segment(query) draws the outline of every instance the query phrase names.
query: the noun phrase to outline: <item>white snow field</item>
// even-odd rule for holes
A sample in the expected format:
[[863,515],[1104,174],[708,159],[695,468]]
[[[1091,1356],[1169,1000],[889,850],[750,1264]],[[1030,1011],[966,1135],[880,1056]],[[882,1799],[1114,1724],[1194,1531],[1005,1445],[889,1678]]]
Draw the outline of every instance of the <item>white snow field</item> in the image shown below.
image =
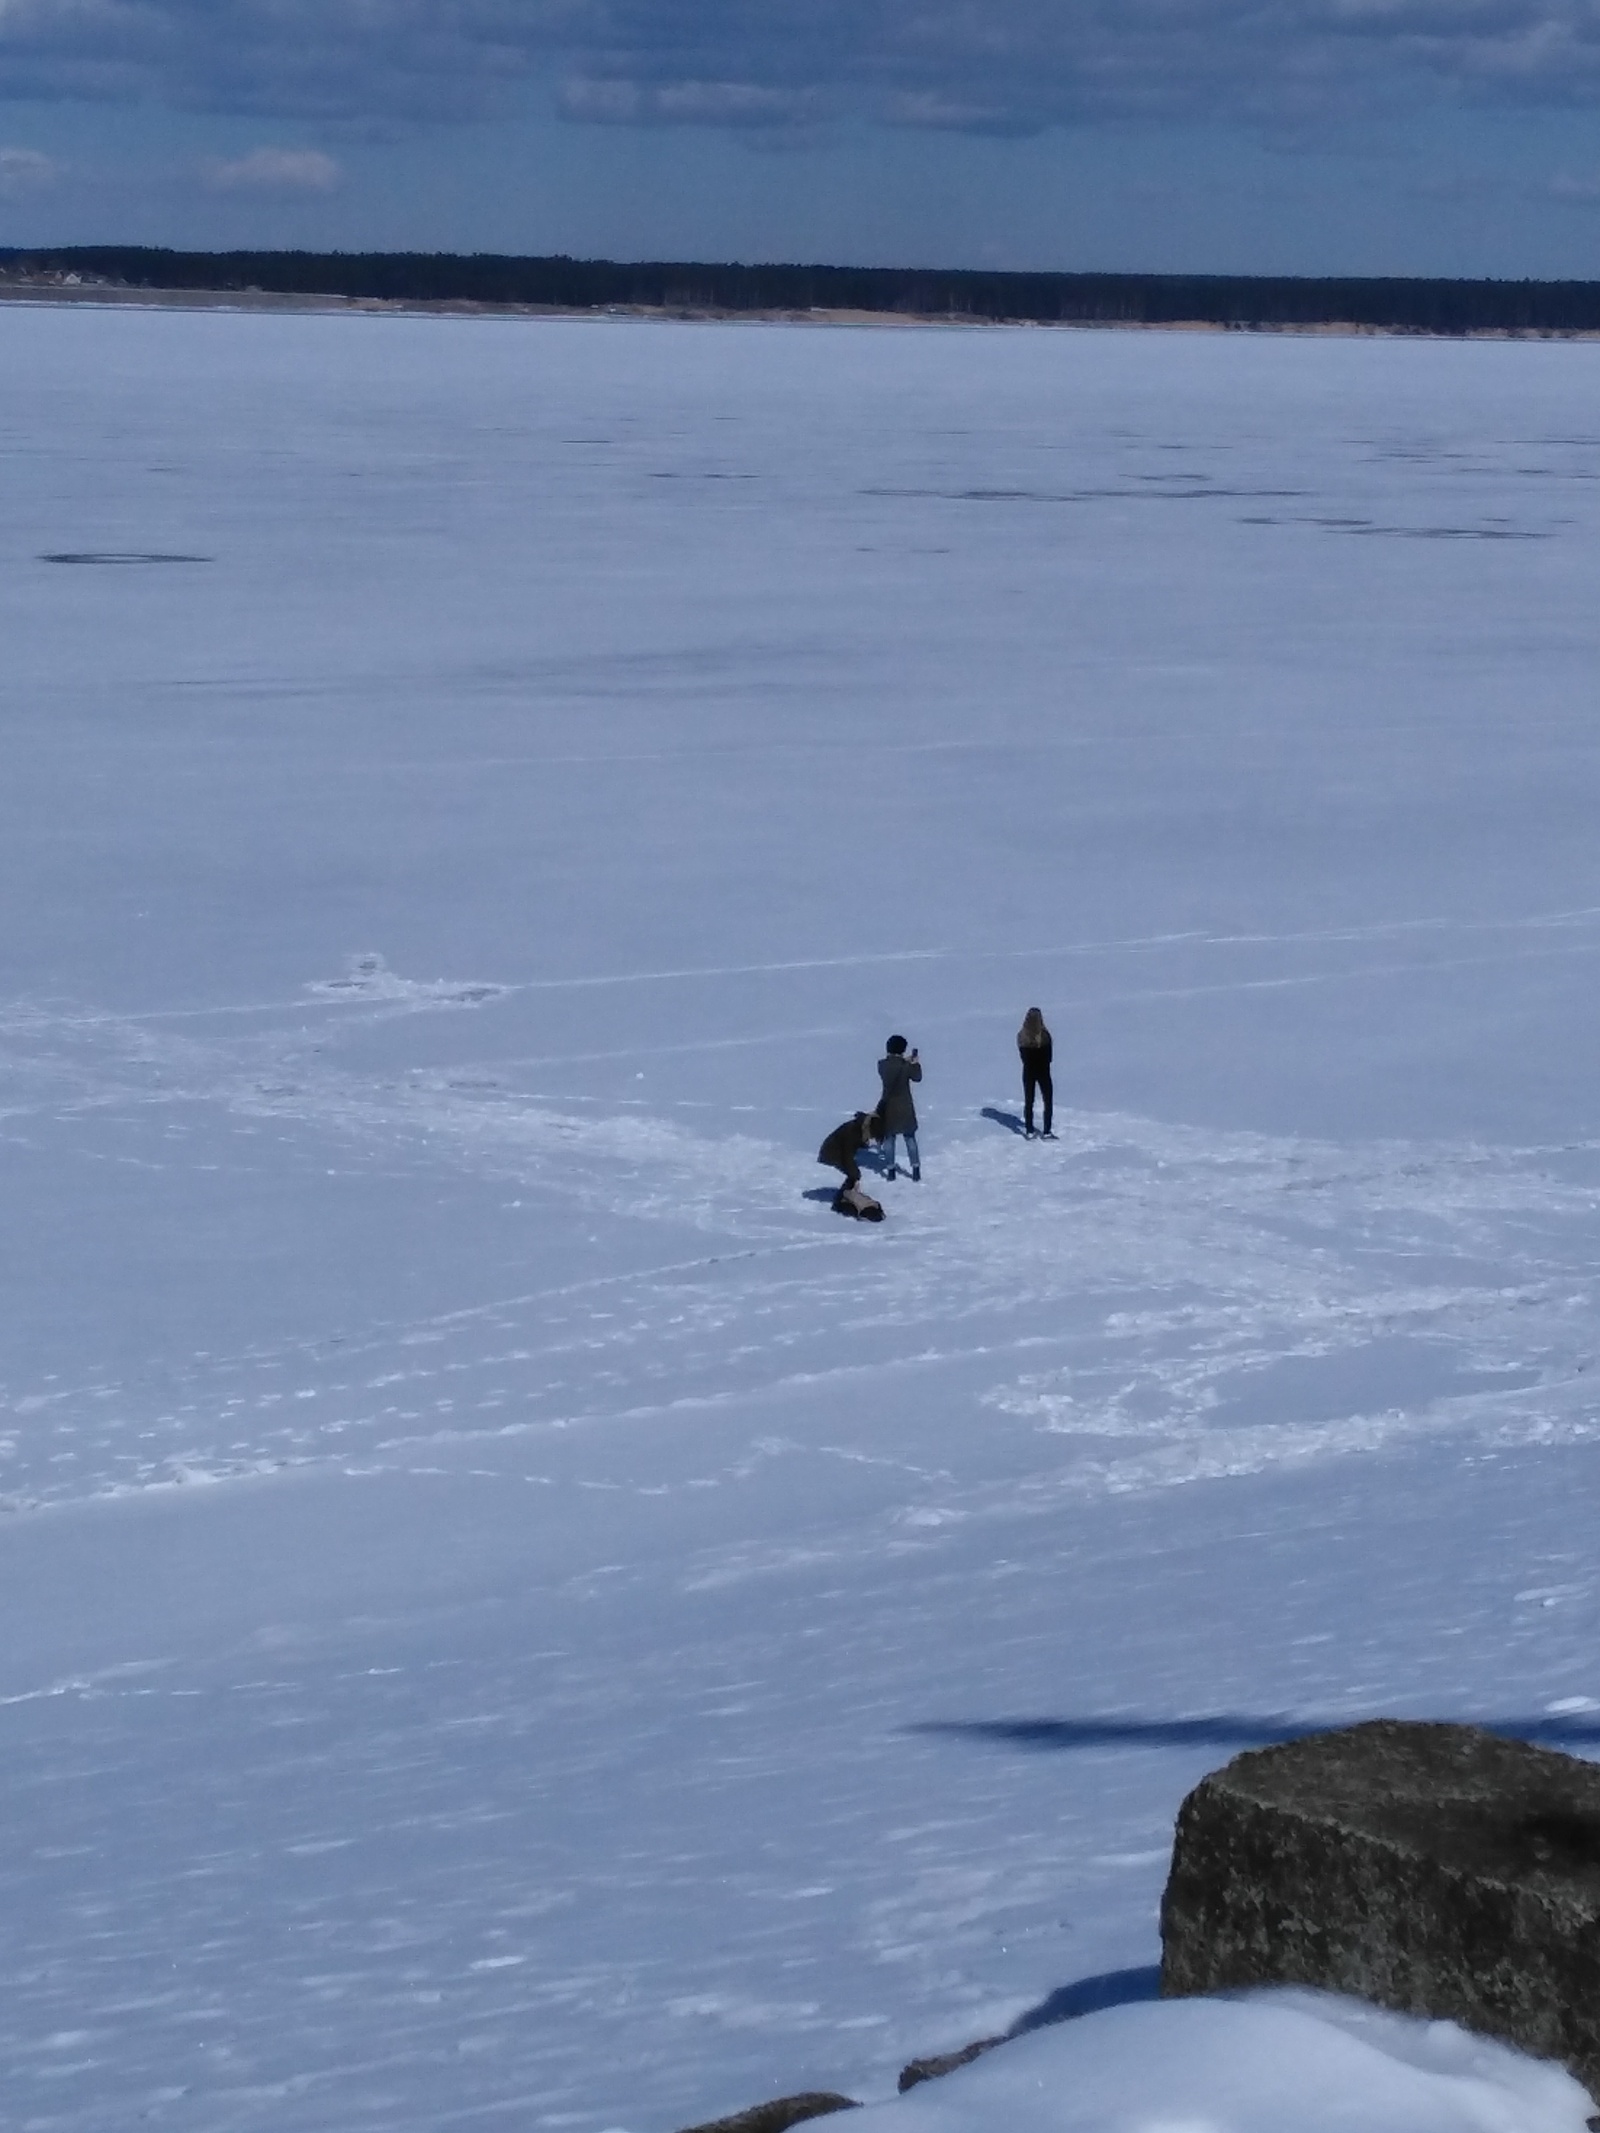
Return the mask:
[[[178,314],[0,309],[0,1133],[4,1322],[0,1351],[0,2121],[33,2133],[433,2133],[506,2127],[657,2133],[807,2087],[884,2103],[887,2127],[1034,2126],[1014,2098],[1031,2065],[1095,2070],[1104,2110],[1047,2120],[1074,2133],[1282,2133],[1285,2083],[1318,2090],[1298,2133],[1567,2133],[1587,2108],[1566,2079],[1437,2033],[1257,2003],[1148,2008],[1173,1814],[1187,1788],[1243,1747],[1377,1714],[1478,1719],[1586,1754],[1600,1743],[1595,1513],[1600,1443],[1600,347],[1179,335]],[[815,1147],[873,1093],[891,1030],[921,1047],[924,1182],[887,1184],[881,1229],[833,1216]],[[1022,1140],[1014,1030],[1034,1002],[1055,1030],[1058,1142]],[[886,2104],[906,2058],[1099,2007],[935,2087]]]

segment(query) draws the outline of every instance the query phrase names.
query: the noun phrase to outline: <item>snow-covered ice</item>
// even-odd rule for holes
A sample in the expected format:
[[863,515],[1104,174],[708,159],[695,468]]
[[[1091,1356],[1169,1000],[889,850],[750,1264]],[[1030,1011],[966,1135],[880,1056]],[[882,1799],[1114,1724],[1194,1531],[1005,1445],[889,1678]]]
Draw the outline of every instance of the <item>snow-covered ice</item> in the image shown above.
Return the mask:
[[[885,2099],[904,2060],[1073,2006],[1125,2000],[1027,2050],[1089,2054],[1122,2024],[1205,2018],[1145,2006],[1175,1805],[1240,1747],[1376,1713],[1476,1718],[1586,1753],[1600,1743],[1594,1551],[1600,744],[1600,348],[1222,337],[163,314],[5,307],[0,415],[0,1144],[6,1332],[0,1356],[1,2115],[24,2128],[390,2133],[497,2124],[653,2133],[807,2086]],[[921,1046],[924,1183],[888,1185],[881,1231],[830,1215],[816,1144],[873,1090],[892,1028]],[[1013,1032],[1034,1001],[1055,1029],[1058,1144],[1022,1141]],[[1496,2121],[1432,2095],[1395,2128],[1567,2126],[1531,2086]]]

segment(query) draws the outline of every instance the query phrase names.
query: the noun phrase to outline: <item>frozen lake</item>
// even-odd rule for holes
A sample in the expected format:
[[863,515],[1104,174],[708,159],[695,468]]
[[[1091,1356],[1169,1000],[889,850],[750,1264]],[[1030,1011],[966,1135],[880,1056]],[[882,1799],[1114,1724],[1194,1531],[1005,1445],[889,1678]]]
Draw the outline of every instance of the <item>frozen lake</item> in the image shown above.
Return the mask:
[[[41,2133],[421,2133],[502,2125],[652,2133],[806,2086],[884,2097],[904,2060],[1005,2025],[1069,1986],[1152,1963],[1173,1810],[1204,1770],[1284,1730],[1382,1713],[1483,1718],[1579,1748],[1600,1744],[1594,1543],[1600,903],[1600,347],[1176,335],[162,314],[4,306],[0,411],[0,1161],[3,1165],[0,1523],[0,2117]],[[817,1142],[872,1094],[890,1030],[921,1046],[924,1183],[886,1185],[887,1224],[858,1231],[818,1202]],[[1014,1030],[1034,1001],[1055,1031],[1058,1144],[1021,1140]]]

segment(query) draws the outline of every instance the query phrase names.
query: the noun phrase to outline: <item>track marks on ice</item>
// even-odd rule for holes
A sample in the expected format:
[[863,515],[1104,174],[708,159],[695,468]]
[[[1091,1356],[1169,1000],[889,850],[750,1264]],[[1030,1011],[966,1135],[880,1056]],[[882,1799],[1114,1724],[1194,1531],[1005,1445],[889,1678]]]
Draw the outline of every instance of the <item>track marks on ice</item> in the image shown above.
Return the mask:
[[[708,1252],[592,1281],[540,1286],[466,1310],[225,1355],[174,1357],[133,1381],[13,1385],[0,1412],[0,1492],[14,1510],[88,1494],[243,1476],[319,1460],[409,1465],[433,1447],[483,1437],[525,1437],[533,1472],[538,1434],[748,1400],[836,1376],[855,1414],[870,1412],[877,1374],[955,1362],[976,1429],[1006,1427],[1029,1444],[1004,1474],[981,1484],[922,1476],[907,1513],[922,1532],[989,1508],[1023,1510],[1070,1490],[1126,1490],[1376,1447],[1419,1428],[1469,1428],[1504,1440],[1589,1433],[1600,1147],[1511,1151],[1447,1145],[1346,1148],[1094,1114],[1063,1115],[1058,1145],[1027,1145],[984,1124],[934,1120],[925,1185],[888,1187],[891,1221],[881,1234],[855,1230],[802,1196],[818,1175],[804,1159],[749,1136],[706,1133],[638,1110],[599,1116],[520,1096],[500,1074],[357,1075],[309,1049],[269,1064],[257,1039],[208,1046],[101,1016],[76,1027],[12,1015],[3,1067],[55,1099],[97,1111],[181,1105],[352,1144],[379,1170],[431,1168],[516,1184],[537,1227],[579,1203],[589,1220],[699,1228]],[[378,1012],[408,1011],[382,967],[352,974]]]

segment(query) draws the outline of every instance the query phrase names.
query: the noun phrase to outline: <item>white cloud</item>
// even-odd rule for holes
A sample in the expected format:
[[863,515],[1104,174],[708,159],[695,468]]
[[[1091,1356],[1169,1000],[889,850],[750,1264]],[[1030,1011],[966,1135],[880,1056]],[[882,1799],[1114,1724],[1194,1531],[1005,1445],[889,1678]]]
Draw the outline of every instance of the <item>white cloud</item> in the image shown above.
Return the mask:
[[4,145],[0,150],[0,198],[15,198],[51,186],[60,174],[60,166],[49,157],[31,149]]
[[760,128],[803,126],[816,115],[816,96],[809,92],[740,81],[675,80],[642,83],[636,80],[576,77],[562,85],[558,104],[565,117],[591,123],[624,124],[691,124]]
[[952,131],[1009,133],[1019,130],[1019,116],[998,99],[965,96],[956,85],[949,90],[925,89],[895,94],[888,99],[884,115],[890,123],[904,127]]
[[237,160],[213,162],[205,166],[204,180],[212,190],[284,193],[329,193],[339,186],[343,174],[337,161],[318,150],[260,147]]

